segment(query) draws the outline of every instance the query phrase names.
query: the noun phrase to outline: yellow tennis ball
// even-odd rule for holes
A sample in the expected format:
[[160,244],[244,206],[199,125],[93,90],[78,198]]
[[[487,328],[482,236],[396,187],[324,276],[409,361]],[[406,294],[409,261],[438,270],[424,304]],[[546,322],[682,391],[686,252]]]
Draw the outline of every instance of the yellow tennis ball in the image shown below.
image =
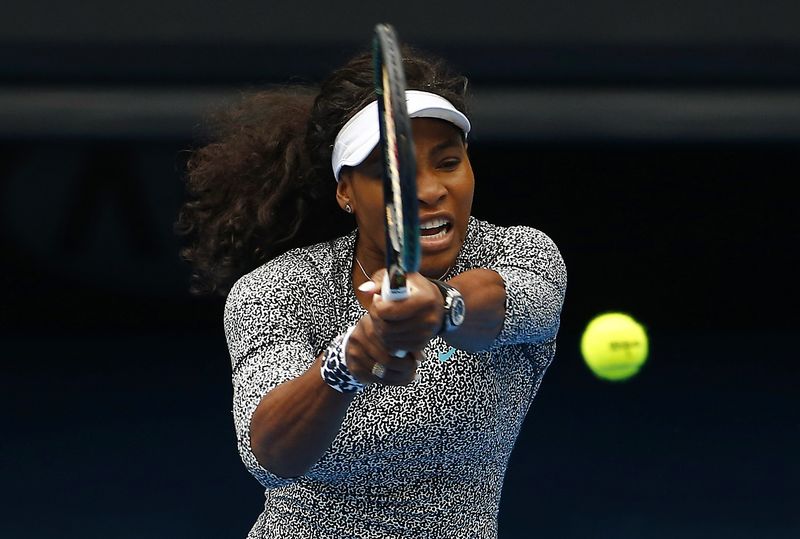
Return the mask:
[[581,338],[581,352],[586,363],[596,376],[603,379],[613,381],[620,381],[628,379],[636,374],[645,362],[648,356],[649,348],[648,337],[644,327],[629,315],[617,312],[612,312],[599,315],[592,319],[587,326]]

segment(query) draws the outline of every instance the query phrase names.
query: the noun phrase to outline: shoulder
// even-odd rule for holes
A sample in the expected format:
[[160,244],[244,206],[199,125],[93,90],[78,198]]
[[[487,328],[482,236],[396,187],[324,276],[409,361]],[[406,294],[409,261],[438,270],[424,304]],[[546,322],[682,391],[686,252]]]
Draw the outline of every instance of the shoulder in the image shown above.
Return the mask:
[[335,240],[290,250],[268,261],[259,267],[241,277],[235,282],[226,299],[226,307],[257,298],[261,301],[274,301],[287,296],[296,297],[321,280],[322,276],[330,275],[336,262],[335,250],[345,238],[340,238]]
[[538,254],[561,257],[555,242],[546,233],[533,227],[520,225],[510,226],[501,226],[478,219],[474,217],[470,217],[464,245],[465,252],[486,253],[494,256],[511,255],[517,253],[530,256]]
[[314,270],[312,259],[304,254],[302,249],[297,249],[285,253],[269,261],[239,278],[232,287],[228,295],[228,301],[238,298],[256,295],[260,296],[268,292],[274,292],[278,289],[302,286],[302,282],[308,278],[312,278]]

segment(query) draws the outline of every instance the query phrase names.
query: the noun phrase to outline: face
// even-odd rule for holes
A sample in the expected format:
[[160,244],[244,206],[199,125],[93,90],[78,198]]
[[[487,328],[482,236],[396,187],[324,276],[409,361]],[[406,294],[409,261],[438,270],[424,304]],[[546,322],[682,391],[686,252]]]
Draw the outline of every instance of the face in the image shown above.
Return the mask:
[[[416,118],[411,121],[417,162],[417,184],[420,213],[422,262],[420,272],[429,277],[438,278],[453,264],[464,240],[474,192],[474,178],[466,147],[458,128],[443,120],[424,118]],[[385,266],[384,243],[384,214],[381,151],[378,147],[364,162],[356,167],[343,170],[337,189],[337,198],[341,208],[350,203],[360,232],[355,254],[370,273]]]

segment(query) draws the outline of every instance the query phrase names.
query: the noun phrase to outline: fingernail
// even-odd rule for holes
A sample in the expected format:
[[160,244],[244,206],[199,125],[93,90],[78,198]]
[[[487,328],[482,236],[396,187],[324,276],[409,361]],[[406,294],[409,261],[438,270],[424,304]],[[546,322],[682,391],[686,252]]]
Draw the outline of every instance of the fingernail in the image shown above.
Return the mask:
[[375,289],[376,285],[375,282],[370,280],[365,282],[358,287],[358,290],[362,292],[369,292]]

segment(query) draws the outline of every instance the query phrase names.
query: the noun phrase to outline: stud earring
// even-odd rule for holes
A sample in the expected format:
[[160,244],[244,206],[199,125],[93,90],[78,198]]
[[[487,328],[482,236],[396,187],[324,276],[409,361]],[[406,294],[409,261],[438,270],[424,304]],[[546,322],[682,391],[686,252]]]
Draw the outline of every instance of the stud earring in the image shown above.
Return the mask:
[[352,213],[353,211],[353,210],[350,204],[348,202],[343,209],[348,213]]

